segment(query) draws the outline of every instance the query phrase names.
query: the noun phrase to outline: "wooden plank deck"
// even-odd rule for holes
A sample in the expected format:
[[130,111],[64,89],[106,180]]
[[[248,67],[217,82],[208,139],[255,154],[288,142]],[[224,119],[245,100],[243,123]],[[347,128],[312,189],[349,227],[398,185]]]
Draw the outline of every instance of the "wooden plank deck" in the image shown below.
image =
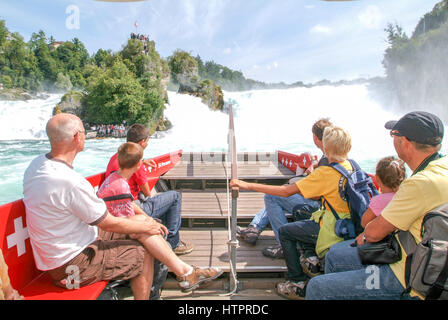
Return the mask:
[[[230,203],[228,204],[227,194],[226,190],[207,190],[203,191],[180,191],[182,198],[181,216],[184,218],[205,219],[226,219],[228,215],[228,209],[231,210],[231,195],[229,199]],[[256,213],[264,207],[264,194],[253,192],[240,192],[238,200],[238,218],[243,219],[250,219],[254,217]]]
[[[226,272],[230,272],[229,256],[227,243],[228,239],[228,231],[223,229],[218,230],[216,229],[209,230],[181,229],[180,234],[182,240],[193,243],[194,247],[194,252],[179,257],[187,263],[201,267],[220,267]],[[263,256],[261,251],[264,247],[277,244],[272,230],[266,230],[261,235],[256,246],[252,246],[242,241],[239,241],[240,246],[237,250],[237,262],[236,264],[237,272],[286,272],[285,260],[281,259],[273,259]]]
[[[228,166],[223,162],[199,162],[181,161],[171,170],[161,177],[162,180],[218,180],[216,179],[224,180],[230,176],[230,166]],[[272,162],[238,162],[238,175],[240,179],[254,180],[261,179],[281,179],[285,180],[295,177],[294,173],[287,168],[280,164]]]

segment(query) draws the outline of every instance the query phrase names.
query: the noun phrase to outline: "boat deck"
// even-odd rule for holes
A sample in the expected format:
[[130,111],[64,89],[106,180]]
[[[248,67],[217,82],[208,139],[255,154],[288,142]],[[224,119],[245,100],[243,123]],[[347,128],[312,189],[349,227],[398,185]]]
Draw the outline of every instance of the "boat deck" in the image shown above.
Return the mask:
[[[230,270],[228,244],[229,238],[228,224],[231,207],[231,196],[227,194],[227,184],[230,177],[230,166],[226,161],[227,155],[223,153],[184,153],[179,163],[167,173],[161,177],[157,187],[158,191],[177,190],[182,196],[182,205],[181,214],[182,218],[181,239],[194,244],[194,252],[180,257],[186,262],[201,267],[217,266],[222,268],[228,278]],[[263,256],[261,251],[264,247],[277,244],[273,232],[269,227],[261,235],[255,246],[250,245],[240,240],[237,250],[237,257],[236,270],[239,275],[250,275],[258,279],[257,286],[260,286],[259,280],[265,277],[283,277],[286,270],[284,259],[273,259]],[[238,153],[238,178],[262,183],[282,185],[295,176],[292,171],[277,162],[278,157],[276,153]],[[254,192],[240,191],[237,203],[237,225],[246,226],[264,205],[264,194]],[[272,288],[272,280],[266,282],[266,287]],[[245,286],[250,286],[251,281],[245,281]]]

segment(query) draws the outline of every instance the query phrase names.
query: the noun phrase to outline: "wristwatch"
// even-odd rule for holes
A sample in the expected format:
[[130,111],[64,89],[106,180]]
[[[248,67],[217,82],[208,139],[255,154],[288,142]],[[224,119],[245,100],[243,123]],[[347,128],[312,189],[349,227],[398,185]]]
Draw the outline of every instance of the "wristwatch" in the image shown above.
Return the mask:
[[362,238],[364,244],[366,244],[366,240],[365,233],[363,233]]

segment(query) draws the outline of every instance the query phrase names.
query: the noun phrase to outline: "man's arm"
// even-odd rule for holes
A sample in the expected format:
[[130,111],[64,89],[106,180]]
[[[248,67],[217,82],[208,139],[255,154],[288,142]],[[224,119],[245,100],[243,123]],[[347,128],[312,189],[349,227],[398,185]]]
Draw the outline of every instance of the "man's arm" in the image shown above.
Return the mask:
[[139,185],[140,190],[146,197],[150,197],[151,195],[151,191],[149,187],[148,183],[146,183],[144,184],[140,186]]
[[365,229],[363,234],[360,234],[357,239],[358,244],[363,244],[362,235],[365,234],[366,242],[373,243],[378,242],[384,239],[385,237],[398,229],[393,225],[386,220],[381,216],[379,216],[373,220],[366,225]]
[[107,213],[106,217],[96,226],[107,232],[110,232],[124,234],[140,234],[142,233],[150,235],[166,235],[167,231],[165,227],[154,220],[150,220],[138,221],[132,219],[120,218]]

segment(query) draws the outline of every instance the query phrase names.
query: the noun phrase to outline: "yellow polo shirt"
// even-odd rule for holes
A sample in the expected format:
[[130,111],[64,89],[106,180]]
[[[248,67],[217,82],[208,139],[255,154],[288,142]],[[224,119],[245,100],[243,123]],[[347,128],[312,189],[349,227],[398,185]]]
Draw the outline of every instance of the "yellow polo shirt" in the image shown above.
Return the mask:
[[[421,242],[420,230],[423,218],[428,212],[448,202],[448,158],[446,157],[434,161],[429,164],[426,169],[411,177],[403,182],[392,200],[382,213],[382,217],[397,228],[404,231],[410,231],[417,243]],[[396,263],[390,265],[392,270],[402,285],[405,287],[405,268],[406,254],[402,247],[402,260]],[[417,296],[424,298],[413,290],[410,296]]]
[[[307,177],[297,182],[296,184],[302,194],[306,198],[314,198],[323,196],[328,201],[338,214],[341,219],[351,218],[347,202],[340,197],[339,190],[339,182],[342,177],[342,175],[334,169],[328,166],[320,166]],[[324,211],[318,211],[314,213],[311,219],[320,223],[320,229],[316,247],[316,253],[321,259],[325,255],[329,248],[336,243],[343,241],[344,239],[337,236],[334,232],[334,228],[336,220],[329,207]],[[340,164],[348,171],[354,171],[349,161],[347,160]]]

